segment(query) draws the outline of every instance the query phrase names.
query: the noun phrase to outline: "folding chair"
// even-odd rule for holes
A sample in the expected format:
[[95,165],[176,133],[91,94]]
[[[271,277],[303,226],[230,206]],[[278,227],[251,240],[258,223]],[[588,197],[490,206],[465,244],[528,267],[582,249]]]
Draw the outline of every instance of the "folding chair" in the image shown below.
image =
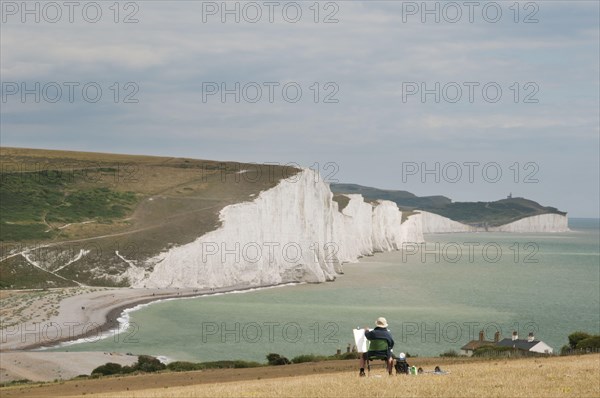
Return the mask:
[[381,339],[368,340],[368,351],[363,354],[366,362],[368,372],[370,375],[371,367],[371,360],[383,360],[387,370],[390,375],[392,375],[393,365],[393,356],[389,348],[387,340]]

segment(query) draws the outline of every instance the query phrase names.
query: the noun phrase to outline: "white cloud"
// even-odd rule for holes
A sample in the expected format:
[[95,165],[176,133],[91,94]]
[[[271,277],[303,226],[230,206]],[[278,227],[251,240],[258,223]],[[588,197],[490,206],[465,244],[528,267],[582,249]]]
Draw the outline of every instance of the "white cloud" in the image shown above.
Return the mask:
[[[415,19],[403,24],[399,4],[391,2],[339,2],[338,24],[314,24],[310,17],[297,24],[279,23],[202,23],[201,3],[179,1],[171,2],[140,2],[139,24],[31,24],[9,23],[2,25],[0,70],[3,81],[88,80],[138,82],[140,104],[34,104],[15,101],[2,106],[2,143],[40,147],[39,143],[57,142],[82,146],[90,142],[90,149],[112,150],[116,141],[120,152],[163,151],[171,147],[193,156],[193,147],[229,157],[242,151],[276,153],[282,158],[317,152],[336,157],[349,153],[382,166],[393,164],[404,154],[425,153],[428,144],[456,150],[458,143],[490,148],[498,158],[506,155],[520,138],[541,142],[540,149],[548,155],[569,138],[574,159],[589,151],[590,141],[598,136],[598,5],[581,2],[566,4],[544,2],[540,8],[539,24],[489,23],[424,24]],[[540,103],[532,106],[520,103],[402,103],[402,81],[442,82],[457,81],[500,82],[505,88],[513,82],[538,82]],[[299,81],[308,92],[311,82],[337,82],[340,104],[305,103],[202,103],[202,82]],[[566,179],[562,183],[572,191],[586,192],[587,187]],[[393,172],[378,174],[379,181],[394,180]]]

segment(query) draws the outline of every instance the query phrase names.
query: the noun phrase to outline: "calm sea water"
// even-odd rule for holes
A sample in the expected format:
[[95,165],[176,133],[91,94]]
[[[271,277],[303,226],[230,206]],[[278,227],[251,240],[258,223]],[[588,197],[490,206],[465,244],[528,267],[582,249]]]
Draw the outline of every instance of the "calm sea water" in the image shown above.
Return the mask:
[[530,331],[557,351],[567,342],[567,335],[576,329],[600,334],[600,244],[599,219],[574,219],[569,222],[573,232],[556,234],[507,234],[493,233],[428,235],[426,247],[409,247],[405,252],[384,253],[362,259],[360,263],[345,265],[345,273],[332,283],[274,288],[252,292],[156,303],[130,314],[132,328],[103,340],[64,347],[58,350],[82,351],[87,350],[116,351],[165,356],[171,359],[201,361],[224,359],[243,359],[264,362],[266,354],[273,352],[290,357],[310,353],[334,354],[337,349],[345,351],[348,344],[353,342],[352,329],[358,326],[372,326],[376,317],[385,316],[396,341],[395,352],[403,351],[422,356],[437,355],[449,349],[457,350],[484,329],[489,340],[497,329],[506,338],[516,329],[522,337]]

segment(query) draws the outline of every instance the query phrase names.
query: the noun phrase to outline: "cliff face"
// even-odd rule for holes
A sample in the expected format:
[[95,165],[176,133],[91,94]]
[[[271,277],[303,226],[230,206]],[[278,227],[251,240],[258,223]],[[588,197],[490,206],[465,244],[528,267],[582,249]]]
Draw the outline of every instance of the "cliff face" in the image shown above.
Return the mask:
[[569,232],[567,216],[556,214],[545,214],[528,217],[518,220],[514,222],[496,227],[481,228],[460,223],[439,215],[422,211],[422,226],[424,234],[435,233],[474,232],[524,232],[528,233],[545,232]]
[[394,202],[380,201],[373,205],[365,202],[361,195],[349,195],[349,204],[340,212],[328,186],[312,170],[305,170],[290,179],[281,181],[276,187],[262,192],[255,200],[228,206],[220,212],[222,227],[200,237],[191,243],[172,248],[147,261],[147,265],[154,265],[151,271],[132,265],[127,273],[131,285],[135,287],[197,287],[258,286],[300,281],[309,282],[321,282],[335,279],[335,274],[342,272],[342,263],[357,261],[359,257],[378,251],[387,251],[401,248],[403,242],[423,242],[423,236],[419,225],[420,215],[412,216],[401,225],[401,213]]
[[567,216],[556,214],[543,214],[540,215],[524,218],[511,223],[489,229],[490,231],[505,232],[569,232],[568,224],[568,220]]
[[[429,212],[421,212],[411,216],[403,223],[401,213],[394,202],[383,200],[368,204],[360,194],[348,194],[348,204],[340,211],[327,184],[311,170],[304,170],[290,179],[283,180],[275,187],[261,192],[253,201],[226,206],[220,213],[221,227],[200,237],[191,243],[173,247],[146,261],[143,267],[131,263],[126,275],[132,287],[193,287],[202,288],[262,286],[292,282],[321,282],[334,280],[337,274],[342,272],[342,263],[357,261],[360,257],[383,251],[401,250],[404,243],[423,242],[423,233],[476,232],[482,230]],[[508,232],[548,232],[567,231],[567,217],[554,214],[546,214],[523,219],[488,231]]]
[[421,211],[423,234],[436,233],[470,232],[476,232],[478,228],[467,225],[436,214],[423,211]]

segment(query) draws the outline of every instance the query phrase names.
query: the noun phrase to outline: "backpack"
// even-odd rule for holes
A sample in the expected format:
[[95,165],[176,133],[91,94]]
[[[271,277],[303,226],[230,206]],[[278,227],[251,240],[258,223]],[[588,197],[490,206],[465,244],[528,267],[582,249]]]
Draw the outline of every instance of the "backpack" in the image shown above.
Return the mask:
[[407,360],[397,360],[394,366],[395,366],[396,374],[408,374],[409,372],[409,364],[405,361]]

